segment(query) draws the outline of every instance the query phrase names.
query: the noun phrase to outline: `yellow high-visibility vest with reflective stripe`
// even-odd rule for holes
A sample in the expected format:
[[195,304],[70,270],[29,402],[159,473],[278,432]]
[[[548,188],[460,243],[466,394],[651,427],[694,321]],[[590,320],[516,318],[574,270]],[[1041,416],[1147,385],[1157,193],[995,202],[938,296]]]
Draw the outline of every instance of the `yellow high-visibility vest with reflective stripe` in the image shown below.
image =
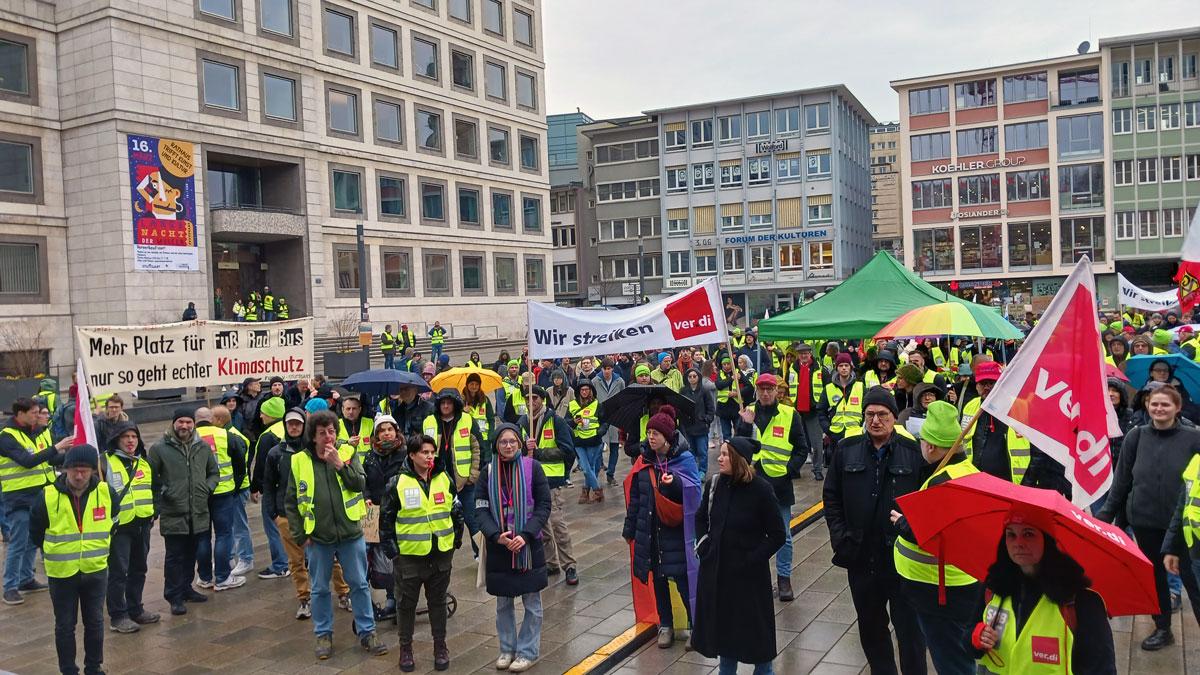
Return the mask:
[[597,416],[599,402],[594,399],[587,405],[582,407],[575,399],[569,403],[568,411],[572,418],[576,418],[577,423],[573,433],[576,438],[583,439],[595,438],[600,425]]
[[846,437],[858,435],[862,432],[864,400],[863,392],[864,388],[862,381],[855,381],[847,394],[843,395],[842,389],[832,382],[825,386],[825,393],[832,411],[830,426],[830,433],[842,433]]
[[234,490],[235,486],[231,460],[228,450],[228,433],[225,429],[211,425],[196,427],[196,432],[209,446],[216,456],[219,478],[219,482],[213,492],[214,495],[226,494]]
[[47,409],[52,413],[56,412],[58,405],[58,393],[55,391],[48,391],[44,390],[37,393],[37,398],[41,398],[44,399]]
[[444,330],[435,330],[430,334],[430,346],[436,346],[444,344]]
[[[359,420],[359,428],[356,435],[360,438],[358,445],[355,449],[360,462],[364,462],[367,455],[371,449],[371,443],[373,432],[373,420],[362,416]],[[339,418],[337,439],[340,441],[348,442],[351,436],[346,426],[344,419]]]
[[471,416],[480,435],[484,442],[489,441],[491,421],[488,415],[486,402],[476,406],[465,406],[464,410]]
[[[1029,467],[1031,459],[1031,447],[1029,441],[1009,426],[1006,435],[1006,446],[1009,458],[1011,481],[1015,484],[1020,485]],[[965,404],[961,419],[963,424],[972,419],[979,410],[982,403],[982,398],[977,397]],[[972,458],[973,450],[972,444],[976,427],[973,422],[964,437],[963,446],[966,450],[968,458]]]
[[400,473],[397,478],[396,493],[401,508],[396,515],[395,532],[398,552],[402,555],[421,556],[429,554],[433,550],[432,541],[436,539],[438,552],[452,551],[454,542],[454,531],[451,513],[454,496],[451,491],[451,481],[446,472],[441,471],[431,479],[427,495],[417,479],[406,473]]
[[[751,423],[761,445],[760,451],[753,456],[752,461],[758,462],[768,477],[777,478],[787,475],[787,466],[793,450],[790,440],[791,430],[795,417],[795,410],[789,406],[779,405],[775,416],[769,420],[764,430],[760,432],[755,424]],[[756,410],[756,404],[751,404],[747,409]]]
[[[292,478],[296,487],[297,499],[297,509],[303,519],[305,534],[311,534],[315,528],[316,518],[314,511],[315,487],[313,460],[308,452],[301,451],[293,454],[290,461]],[[360,521],[366,514],[366,506],[362,492],[354,492],[346,489],[341,476],[337,475],[338,482],[346,515],[352,521]],[[342,445],[337,448],[341,462],[348,464],[354,459],[355,449],[347,445]]]
[[241,484],[238,488],[240,490],[245,490],[249,489],[250,483],[250,458],[249,454],[252,446],[248,438],[231,423],[226,429],[227,432],[237,437],[242,441],[247,453],[247,468]]
[[[985,607],[982,620],[986,624],[994,624],[1000,627],[998,641],[991,654],[986,654],[977,661],[981,672],[999,675],[1060,675],[1073,673],[1073,630],[1063,617],[1061,608],[1043,595],[1024,624],[1017,630],[1016,614],[1010,598],[998,596],[992,597]],[[1004,622],[994,621],[998,613],[1007,618]]]
[[[469,478],[472,461],[471,430],[474,425],[472,416],[464,412],[460,414],[455,424],[455,428],[450,444],[453,452],[457,478]],[[424,419],[422,427],[425,434],[435,439],[436,444],[440,449],[441,445],[439,418],[435,415],[429,415]]]
[[[48,462],[32,467],[26,468],[6,457],[0,457],[0,492],[10,492],[40,487],[54,482],[55,477],[54,470]],[[31,455],[37,454],[42,448],[22,430],[10,426],[5,428],[0,432],[11,436]]]
[[1200,479],[1200,455],[1194,455],[1182,475],[1187,494],[1182,515],[1182,530],[1186,545],[1190,549],[1200,537]]
[[48,517],[48,524],[43,541],[43,558],[47,576],[54,578],[68,578],[80,573],[97,573],[107,568],[111,532],[113,525],[111,496],[107,484],[102,482],[92,490],[83,509],[82,525],[77,521],[70,496],[62,494],[54,485],[47,485],[42,489]]
[[893,377],[885,382],[881,382],[878,374],[873,370],[869,370],[863,375],[863,380],[866,387],[868,389],[875,386],[894,385],[897,378]]
[[[936,557],[902,536],[898,536],[895,541],[893,553],[895,569],[900,576],[912,581],[939,586],[939,562]],[[944,474],[953,479],[979,472],[968,460],[947,466],[926,480],[920,490],[927,489],[934,478]],[[948,587],[967,586],[978,581],[955,566],[944,564],[944,585]]]
[[395,348],[396,339],[394,335],[387,332],[385,332],[380,335],[380,350],[386,353],[392,352]]
[[113,489],[119,494],[124,493],[120,503],[118,524],[123,525],[132,521],[136,518],[148,518],[154,516],[154,506],[151,467],[147,461],[135,456],[131,474],[124,461],[117,457],[112,457],[108,462],[110,469],[108,480]]
[[262,304],[264,311],[274,311],[274,307],[275,299],[273,295],[268,293],[263,296]]
[[[557,449],[558,446],[555,435],[555,431],[552,418],[548,418],[543,422],[542,429],[539,435],[537,446],[543,449]],[[549,478],[558,478],[565,477],[565,460],[545,462],[540,460],[545,476]],[[645,428],[643,425],[643,439],[645,434],[644,433]]]

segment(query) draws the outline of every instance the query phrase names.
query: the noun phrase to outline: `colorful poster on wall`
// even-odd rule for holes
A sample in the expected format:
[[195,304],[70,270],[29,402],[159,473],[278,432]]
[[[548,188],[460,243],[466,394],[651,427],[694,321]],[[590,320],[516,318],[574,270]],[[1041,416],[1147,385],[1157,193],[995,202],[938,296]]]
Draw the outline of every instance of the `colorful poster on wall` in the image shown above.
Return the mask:
[[128,146],[132,214],[135,247],[134,258],[135,269],[143,271],[200,271],[197,241],[193,143],[135,135],[128,135]]

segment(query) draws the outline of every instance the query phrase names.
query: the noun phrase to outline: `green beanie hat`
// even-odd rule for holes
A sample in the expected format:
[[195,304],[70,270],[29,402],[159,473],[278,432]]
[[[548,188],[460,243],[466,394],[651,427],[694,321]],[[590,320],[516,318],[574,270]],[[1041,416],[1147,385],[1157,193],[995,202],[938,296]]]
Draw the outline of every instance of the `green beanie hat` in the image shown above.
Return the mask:
[[1123,323],[1119,319],[1108,324],[1108,328],[1116,333],[1120,333],[1123,329]]
[[264,414],[274,419],[280,419],[284,417],[285,413],[285,407],[284,400],[280,397],[271,397],[262,403],[259,410],[261,414]]
[[520,367],[520,361],[517,359],[510,359],[507,363],[507,367]]
[[1153,341],[1156,346],[1164,347],[1170,343],[1172,338],[1171,333],[1164,329],[1158,329],[1153,332]]
[[938,448],[950,448],[957,439],[961,430],[957,409],[954,405],[943,401],[935,401],[927,407],[927,415],[920,431],[921,439]]
[[909,364],[903,364],[897,371],[897,377],[906,381],[910,384],[914,384],[914,385],[923,381],[922,375],[916,366]]
[[647,376],[651,374],[651,369],[645,364],[640,364],[634,369],[635,376],[647,375]]

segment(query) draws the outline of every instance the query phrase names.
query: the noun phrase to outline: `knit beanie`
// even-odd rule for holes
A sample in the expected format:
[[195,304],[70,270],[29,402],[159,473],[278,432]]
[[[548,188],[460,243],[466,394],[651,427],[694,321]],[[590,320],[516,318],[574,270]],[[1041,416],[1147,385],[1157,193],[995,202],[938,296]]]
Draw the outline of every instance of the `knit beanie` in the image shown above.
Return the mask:
[[172,423],[182,418],[192,419],[194,422],[194,409],[189,407],[179,407],[174,410],[172,418]]
[[281,419],[284,415],[286,411],[285,404],[282,398],[278,397],[271,397],[262,403],[259,410],[261,414],[264,414],[273,419]]
[[321,411],[327,411],[329,408],[328,404],[325,399],[313,397],[309,399],[305,404],[304,409],[310,414]]
[[734,436],[727,441],[731,448],[744,458],[748,464],[753,462],[753,456],[761,449],[761,444],[757,440],[745,437]]
[[849,353],[841,352],[836,356],[835,361],[835,366],[845,363],[845,364],[852,365],[853,363],[852,359]]
[[73,446],[66,454],[63,463],[63,467],[67,469],[79,466],[87,466],[95,470],[98,468],[98,450],[93,446],[87,443]]
[[1172,337],[1171,333],[1164,329],[1158,329],[1153,332],[1153,340],[1154,344],[1160,347],[1164,347],[1170,344]]
[[635,371],[635,377],[638,376],[645,375],[649,376],[651,374],[651,370],[648,365],[643,363],[636,366]]
[[922,382],[923,379],[920,371],[916,366],[909,364],[904,364],[897,369],[897,377],[907,382],[912,385]]
[[938,448],[950,448],[957,439],[961,429],[958,416],[957,408],[953,405],[944,401],[935,401],[928,406],[926,418],[921,428],[920,435],[921,439]]
[[655,415],[651,416],[647,424],[647,430],[653,429],[663,435],[669,443],[674,443],[676,435],[676,411],[671,405],[664,405],[660,407]]
[[510,359],[507,363],[507,367],[520,367],[520,361],[517,359]]
[[664,351],[657,354],[657,364],[661,364],[665,359],[672,358],[671,353]]
[[869,389],[864,398],[863,411],[865,412],[867,407],[871,405],[880,405],[885,407],[892,412],[893,415],[898,415],[898,407],[893,394],[888,390],[880,386],[876,386]]

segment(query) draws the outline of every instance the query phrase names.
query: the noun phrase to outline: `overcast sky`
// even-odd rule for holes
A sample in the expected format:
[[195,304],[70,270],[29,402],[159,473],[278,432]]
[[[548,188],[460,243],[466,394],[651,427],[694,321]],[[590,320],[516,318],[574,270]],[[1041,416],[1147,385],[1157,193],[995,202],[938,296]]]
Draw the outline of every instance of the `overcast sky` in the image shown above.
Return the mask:
[[1100,38],[1200,25],[1197,0],[1154,0],[1145,4],[1130,0],[1052,0],[996,2],[863,1],[817,2],[809,0],[543,0],[548,113],[572,112],[577,108],[597,119],[630,115],[657,108],[840,83],[845,83],[879,121],[896,120],[898,107],[890,80],[1074,54],[1079,43],[1089,39],[1095,52]]

